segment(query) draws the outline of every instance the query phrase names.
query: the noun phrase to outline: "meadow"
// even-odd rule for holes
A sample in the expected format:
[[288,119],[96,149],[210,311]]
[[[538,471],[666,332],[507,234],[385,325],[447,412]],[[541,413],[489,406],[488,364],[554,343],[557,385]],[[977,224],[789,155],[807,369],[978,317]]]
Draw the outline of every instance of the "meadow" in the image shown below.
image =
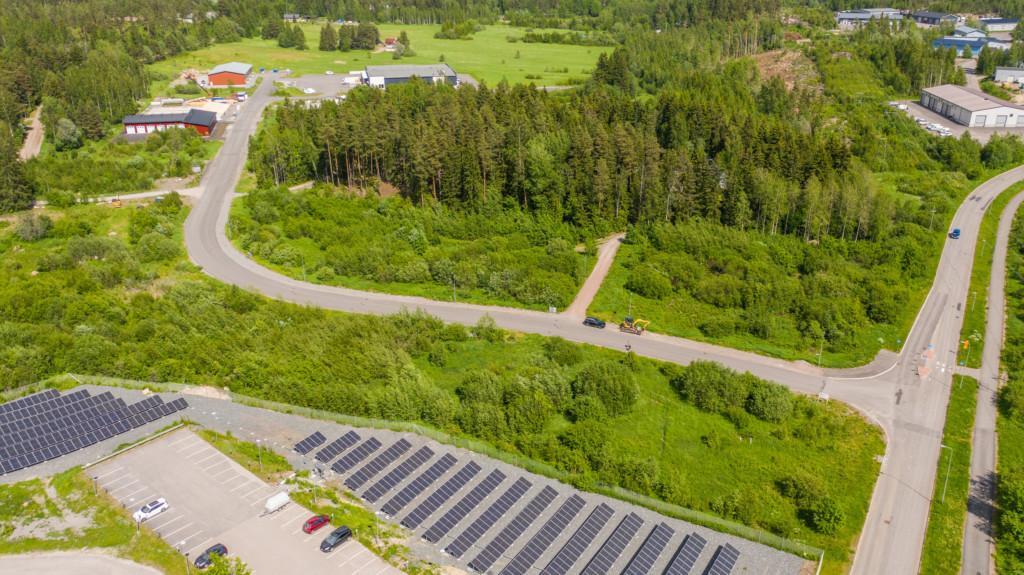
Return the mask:
[[[409,313],[386,317],[351,315],[275,302],[211,281],[186,260],[179,227],[187,212],[169,196],[163,203],[125,210],[102,205],[43,210],[52,223],[48,228],[15,221],[0,230],[0,247],[3,251],[0,334],[0,379],[12,387],[67,372],[223,386],[259,398],[369,418],[417,422],[454,435],[475,438],[503,451],[550,465],[580,486],[615,486],[826,549],[826,573],[840,573],[852,556],[851,544],[863,523],[883,448],[880,432],[843,405],[794,396],[782,387],[706,364],[685,368],[561,340],[503,332],[487,321],[468,328]],[[232,450],[232,457],[252,460],[251,450]]]
[[499,24],[487,26],[469,39],[438,39],[433,37],[441,25],[408,25],[378,24],[382,39],[397,36],[405,30],[415,55],[396,60],[390,52],[349,51],[321,52],[317,48],[321,24],[300,24],[303,29],[309,49],[303,51],[279,47],[276,41],[245,37],[239,42],[215,45],[149,65],[153,95],[170,95],[167,83],[183,70],[192,68],[202,71],[221,63],[239,61],[250,63],[256,68],[291,69],[293,76],[308,74],[322,74],[329,70],[339,74],[373,65],[437,63],[443,58],[456,72],[468,74],[492,86],[504,80],[510,83],[531,83],[541,86],[567,85],[586,79],[590,74],[599,55],[612,49],[604,47],[535,43],[509,42],[508,37],[521,37],[527,30]]

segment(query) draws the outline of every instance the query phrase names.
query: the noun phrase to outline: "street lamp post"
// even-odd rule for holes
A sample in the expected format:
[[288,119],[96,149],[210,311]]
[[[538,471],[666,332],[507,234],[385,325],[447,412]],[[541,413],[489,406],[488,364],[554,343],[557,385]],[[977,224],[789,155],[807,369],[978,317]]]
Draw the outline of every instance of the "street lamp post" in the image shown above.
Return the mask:
[[261,474],[263,473],[262,458],[261,444],[261,440],[258,439],[256,442],[257,443],[258,451],[258,455],[259,469]]
[[952,459],[955,450],[951,447],[943,444],[941,448],[950,450],[950,454],[947,463],[947,471],[946,476],[944,482],[943,490],[941,498],[941,502],[945,503],[944,502],[945,497],[948,485],[948,481],[951,467]]

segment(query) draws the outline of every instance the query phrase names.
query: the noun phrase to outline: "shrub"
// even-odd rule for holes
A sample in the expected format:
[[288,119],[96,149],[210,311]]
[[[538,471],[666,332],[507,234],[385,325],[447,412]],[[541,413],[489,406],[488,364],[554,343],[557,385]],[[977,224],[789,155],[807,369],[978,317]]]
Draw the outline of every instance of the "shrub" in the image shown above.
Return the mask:
[[671,384],[683,398],[703,410],[720,414],[730,407],[744,407],[748,394],[747,380],[741,378],[733,371],[716,363],[698,360],[682,370],[680,374],[671,380]]
[[817,532],[826,535],[834,535],[842,526],[845,521],[845,514],[834,499],[826,496],[821,499],[810,511],[809,515],[810,521],[810,526]]
[[559,365],[568,366],[575,365],[580,362],[583,356],[582,350],[579,345],[570,342],[560,337],[553,337],[546,340],[544,346],[547,357]]
[[573,395],[578,398],[586,396],[595,397],[600,400],[610,416],[616,416],[628,413],[632,408],[637,398],[637,386],[635,377],[629,369],[620,363],[608,360],[592,362],[580,370],[572,384]]
[[147,262],[164,261],[177,257],[179,253],[179,249],[178,242],[157,232],[150,232],[141,237],[136,247],[136,254],[140,262]]
[[647,264],[641,264],[632,270],[625,285],[626,289],[644,297],[660,300],[665,298],[672,294],[673,290],[672,284],[668,278],[662,273],[653,267]]
[[52,220],[46,215],[36,216],[29,214],[19,218],[15,228],[15,232],[21,240],[30,242],[37,241],[46,237],[49,233],[53,226]]
[[752,382],[750,392],[746,402],[746,408],[749,413],[760,419],[774,423],[779,423],[790,417],[793,410],[793,402],[791,392],[780,385],[759,380]]

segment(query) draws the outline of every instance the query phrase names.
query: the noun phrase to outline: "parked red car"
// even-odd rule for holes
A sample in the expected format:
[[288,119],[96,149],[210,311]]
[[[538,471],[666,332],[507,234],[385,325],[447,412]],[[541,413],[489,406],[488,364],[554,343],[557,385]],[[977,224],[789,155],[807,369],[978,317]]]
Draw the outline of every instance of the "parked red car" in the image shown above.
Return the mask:
[[302,529],[305,534],[310,534],[329,524],[330,520],[329,516],[325,515],[317,515],[310,518],[304,522]]

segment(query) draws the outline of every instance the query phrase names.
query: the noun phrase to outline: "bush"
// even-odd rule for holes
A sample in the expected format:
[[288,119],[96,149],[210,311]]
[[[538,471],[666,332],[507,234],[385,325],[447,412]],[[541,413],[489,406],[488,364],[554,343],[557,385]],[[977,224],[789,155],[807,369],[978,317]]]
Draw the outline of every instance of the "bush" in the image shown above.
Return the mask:
[[635,377],[629,369],[620,363],[608,360],[590,363],[579,371],[572,385],[573,394],[575,398],[592,397],[599,399],[610,416],[622,415],[631,411],[637,399],[637,390]]
[[746,410],[759,419],[774,423],[779,423],[789,418],[793,411],[793,401],[792,396],[788,389],[780,385],[762,381],[757,381],[752,383],[749,395],[746,402]]
[[830,497],[824,497],[819,501],[815,507],[811,509],[809,514],[810,520],[810,526],[817,532],[826,535],[834,535],[842,526],[845,521],[845,514],[834,499]]
[[671,385],[677,390],[684,400],[689,401],[702,410],[717,413],[725,412],[730,407],[744,408],[749,391],[748,386],[749,380],[740,376],[733,371],[717,363],[697,360],[685,368],[671,381]]
[[641,264],[631,272],[625,285],[626,289],[644,297],[652,299],[660,300],[672,294],[673,290],[672,285],[668,278],[661,272],[649,265],[645,264]]
[[49,234],[53,224],[52,220],[46,215],[36,216],[29,214],[19,218],[15,228],[15,232],[21,240],[30,242],[37,241],[44,238]]
[[150,232],[141,237],[136,247],[136,254],[140,262],[146,262],[165,261],[179,256],[179,247],[178,242],[157,232]]

